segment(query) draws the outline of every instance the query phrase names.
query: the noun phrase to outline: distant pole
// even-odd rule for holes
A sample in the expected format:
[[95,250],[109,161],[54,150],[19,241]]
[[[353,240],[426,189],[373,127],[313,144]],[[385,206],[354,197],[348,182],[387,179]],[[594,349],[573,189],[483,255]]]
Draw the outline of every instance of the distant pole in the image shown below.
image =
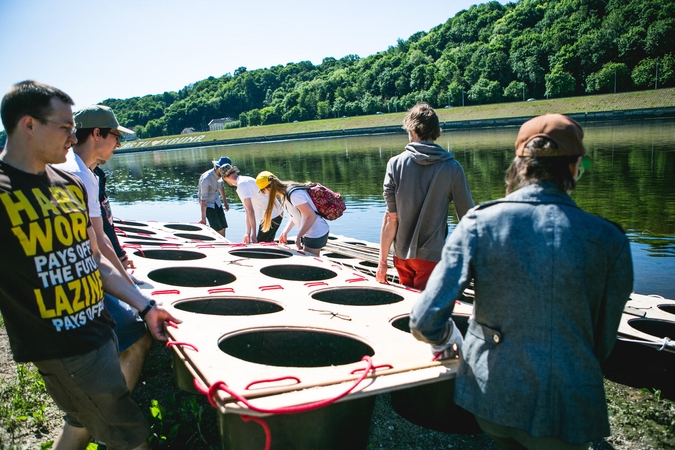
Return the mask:
[[525,101],[525,86],[523,83],[522,89],[523,95],[522,93],[523,97],[523,101]]
[[655,89],[658,89],[658,57],[656,60],[656,67],[655,84]]
[[614,75],[614,93],[616,93],[617,81],[617,70],[615,66]]
[[462,106],[465,106],[464,101],[464,89],[462,89]]

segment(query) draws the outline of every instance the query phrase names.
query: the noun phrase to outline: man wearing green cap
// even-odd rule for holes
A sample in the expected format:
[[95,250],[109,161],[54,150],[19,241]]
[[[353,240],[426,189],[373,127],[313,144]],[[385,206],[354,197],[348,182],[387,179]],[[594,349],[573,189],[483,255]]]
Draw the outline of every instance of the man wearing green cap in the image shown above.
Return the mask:
[[[74,120],[78,128],[76,133],[77,141],[68,152],[66,162],[53,166],[71,173],[81,179],[87,191],[89,214],[99,249],[104,256],[113,263],[125,275],[129,284],[135,286],[135,282],[125,269],[104,229],[103,221],[108,219],[102,216],[99,200],[99,181],[91,169],[99,160],[106,161],[112,157],[115,149],[119,147],[122,132],[131,135],[132,131],[120,125],[112,109],[104,105],[90,105],[74,113]],[[152,338],[143,321],[129,305],[106,293],[104,297],[106,306],[115,321],[114,331],[117,336],[121,367],[126,379],[128,389],[132,392],[140,377],[144,363],[152,344]]]
[[[473,413],[482,429],[503,448],[580,450],[589,448],[590,442],[610,434],[601,363],[609,355],[616,340],[618,326],[633,285],[633,270],[629,241],[619,226],[580,209],[570,197],[583,167],[588,168],[589,161],[582,143],[583,131],[577,122],[561,114],[546,114],[525,122],[518,133],[515,157],[507,173],[507,197],[470,209],[445,243],[441,261],[434,270],[420,299],[413,307],[410,318],[411,333],[417,338],[432,345],[433,351],[444,356],[452,353],[451,347],[462,346],[454,393],[456,404]],[[451,317],[455,303],[473,279],[475,293],[474,310],[463,342]]]

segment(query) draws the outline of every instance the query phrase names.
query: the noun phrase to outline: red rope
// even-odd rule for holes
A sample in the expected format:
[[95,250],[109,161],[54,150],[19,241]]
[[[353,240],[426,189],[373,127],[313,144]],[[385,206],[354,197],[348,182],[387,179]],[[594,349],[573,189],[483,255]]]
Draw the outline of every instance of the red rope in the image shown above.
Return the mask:
[[170,320],[166,320],[165,323],[166,321],[167,326],[169,326],[173,328],[178,328],[178,325],[174,322]]
[[285,380],[291,379],[296,381],[296,384],[298,384],[302,381],[300,379],[294,376],[284,376],[286,377],[282,377],[273,379],[254,381],[248,384],[245,388],[245,390],[248,390],[253,386],[257,384],[268,383]]
[[241,419],[245,422],[249,421],[253,421],[261,425],[265,433],[265,450],[270,450],[271,446],[271,431],[269,427],[266,422],[262,419],[251,416],[245,415],[240,415]]
[[322,281],[319,281],[315,282],[308,282],[303,284],[308,287],[313,287],[323,285],[328,285],[328,283]]
[[192,349],[197,352],[199,352],[198,348],[192,344],[186,342],[172,341],[167,341],[166,345],[167,349],[173,346],[186,346]]
[[118,228],[114,228],[114,232],[117,234],[120,234],[126,237],[127,237],[127,236],[126,232]]
[[230,293],[234,293],[234,289],[232,288],[212,288],[214,289],[209,289],[207,292],[210,294],[221,293],[226,292]]
[[211,385],[208,389],[199,381],[195,378],[193,381],[195,388],[201,393],[206,395],[209,402],[214,408],[218,408],[216,397],[217,392],[219,389],[224,391],[242,403],[249,409],[260,413],[271,414],[289,414],[309,411],[323,407],[335,402],[348,394],[358,386],[367,376],[372,369],[372,359],[366,354],[361,360],[367,362],[367,366],[362,375],[356,380],[354,384],[342,393],[332,398],[303,405],[269,409],[260,408],[253,405],[243,396],[233,391],[226,385],[224,381],[218,381]]
[[[389,364],[384,364],[382,365],[374,366],[373,365],[372,370],[375,371],[378,369],[384,368],[389,369],[393,369],[393,365]],[[362,368],[359,369],[356,369],[351,372],[349,372],[353,375],[357,373],[366,370]]]
[[270,285],[266,286],[259,286],[260,291],[275,290],[281,289],[282,291],[284,288],[280,285]]
[[172,294],[180,294],[180,291],[178,290],[157,290],[159,291],[155,291],[151,292],[151,295],[155,295]]
[[367,279],[363,277],[358,278],[346,279],[345,282],[349,283],[360,282],[367,281]]
[[177,244],[165,243],[167,244],[160,244],[160,248],[179,248],[179,245]]

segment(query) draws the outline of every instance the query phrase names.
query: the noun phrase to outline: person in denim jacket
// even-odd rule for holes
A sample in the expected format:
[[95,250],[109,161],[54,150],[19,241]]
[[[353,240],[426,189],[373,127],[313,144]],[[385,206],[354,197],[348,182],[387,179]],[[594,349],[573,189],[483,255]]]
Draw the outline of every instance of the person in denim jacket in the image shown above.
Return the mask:
[[[445,244],[442,259],[432,274],[426,289],[411,312],[410,327],[415,337],[448,354],[448,348],[461,345],[454,402],[475,415],[482,429],[503,449],[587,449],[591,441],[610,435],[601,363],[610,353],[615,342],[621,315],[633,287],[633,270],[629,241],[619,226],[597,216],[582,211],[570,197],[581,169],[591,167],[582,143],[583,132],[578,123],[563,115],[547,114],[528,121],[520,129],[516,143],[516,156],[507,173],[507,194],[505,198],[477,206],[466,214]],[[463,342],[451,318],[455,301],[472,280],[475,288],[474,312]]]

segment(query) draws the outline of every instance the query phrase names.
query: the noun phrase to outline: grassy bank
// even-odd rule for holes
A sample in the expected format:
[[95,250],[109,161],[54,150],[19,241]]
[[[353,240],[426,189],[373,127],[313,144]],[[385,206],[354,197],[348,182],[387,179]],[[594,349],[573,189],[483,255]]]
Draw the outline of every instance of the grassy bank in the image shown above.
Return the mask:
[[[437,109],[440,120],[446,122],[517,117],[534,116],[550,112],[568,114],[670,107],[675,106],[675,88],[567,98],[506,103]],[[239,128],[209,132],[199,132],[191,134],[206,134],[206,138],[201,141],[223,140],[340,130],[392,126],[399,126],[402,122],[405,112],[387,112],[383,110],[383,114],[319,120]],[[170,138],[163,136],[140,141],[150,141]]]

